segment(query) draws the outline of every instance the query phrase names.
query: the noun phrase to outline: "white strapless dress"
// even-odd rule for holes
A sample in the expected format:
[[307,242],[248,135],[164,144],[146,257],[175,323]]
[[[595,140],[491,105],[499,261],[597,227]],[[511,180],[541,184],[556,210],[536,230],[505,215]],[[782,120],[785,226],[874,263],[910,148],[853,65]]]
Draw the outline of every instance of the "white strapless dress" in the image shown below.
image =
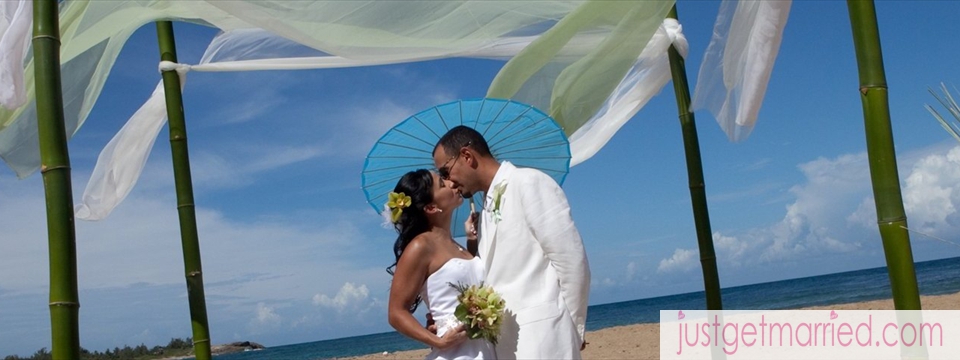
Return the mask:
[[[438,335],[442,336],[446,332],[459,325],[454,313],[458,303],[457,297],[460,293],[449,284],[459,284],[469,285],[480,284],[484,279],[484,264],[478,256],[470,260],[455,258],[450,259],[439,269],[428,277],[421,291],[421,296],[438,327]],[[491,343],[483,339],[469,339],[455,347],[444,349],[435,349],[427,355],[426,359],[458,360],[473,359],[496,359],[495,349]]]

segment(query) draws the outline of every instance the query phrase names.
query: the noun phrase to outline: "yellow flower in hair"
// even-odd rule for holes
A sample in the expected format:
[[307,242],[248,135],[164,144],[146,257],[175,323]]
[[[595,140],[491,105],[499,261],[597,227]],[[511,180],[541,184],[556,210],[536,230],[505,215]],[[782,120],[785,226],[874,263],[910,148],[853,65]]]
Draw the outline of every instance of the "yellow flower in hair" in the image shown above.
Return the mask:
[[396,223],[399,219],[401,215],[404,208],[409,207],[412,203],[412,198],[406,195],[402,192],[398,193],[394,192],[390,192],[388,196],[388,200],[387,205],[391,211],[391,218],[392,222]]

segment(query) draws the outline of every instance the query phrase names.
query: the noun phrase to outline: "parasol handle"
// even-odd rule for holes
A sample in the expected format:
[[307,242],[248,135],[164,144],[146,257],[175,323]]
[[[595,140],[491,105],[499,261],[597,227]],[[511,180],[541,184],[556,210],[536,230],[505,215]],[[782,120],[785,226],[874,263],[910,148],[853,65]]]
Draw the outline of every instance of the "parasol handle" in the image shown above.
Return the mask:
[[[477,236],[471,240],[469,235],[467,238],[467,246],[468,250],[472,255],[477,256],[478,252],[479,244],[479,236]],[[470,202],[470,217],[474,216],[476,214],[475,205],[472,199],[468,199]],[[478,231],[479,229],[479,216],[474,218],[476,223],[474,225]]]

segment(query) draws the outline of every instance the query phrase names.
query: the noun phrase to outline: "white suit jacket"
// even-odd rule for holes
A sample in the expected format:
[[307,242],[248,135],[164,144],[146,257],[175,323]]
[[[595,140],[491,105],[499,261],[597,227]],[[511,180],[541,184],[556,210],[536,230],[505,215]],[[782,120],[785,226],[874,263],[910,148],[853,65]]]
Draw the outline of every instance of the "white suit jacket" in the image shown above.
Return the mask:
[[[590,280],[589,267],[581,238],[573,222],[565,195],[557,183],[549,176],[535,169],[518,168],[504,160],[485,196],[484,208],[481,215],[479,253],[486,266],[486,282],[503,296],[507,310],[497,348],[498,359],[579,359],[584,335]],[[504,191],[498,196],[496,188],[505,184]],[[494,205],[497,196],[500,201],[499,206]]]

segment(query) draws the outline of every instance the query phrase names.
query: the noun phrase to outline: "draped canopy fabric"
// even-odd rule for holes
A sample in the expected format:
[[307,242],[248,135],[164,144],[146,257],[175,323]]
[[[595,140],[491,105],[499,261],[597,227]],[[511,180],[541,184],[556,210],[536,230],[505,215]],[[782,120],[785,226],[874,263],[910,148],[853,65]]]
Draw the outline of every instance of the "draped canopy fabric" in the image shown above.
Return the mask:
[[25,1],[18,2],[10,1],[0,2],[0,47],[3,51],[0,55],[0,106],[12,109],[22,106],[26,101],[26,92],[24,85],[23,59],[29,44],[29,33],[32,17],[32,4]]
[[736,142],[746,139],[754,127],[779,48],[791,5],[791,1],[746,1],[724,0],[721,5],[710,44],[707,48],[700,70],[691,106],[693,110],[706,109],[713,115],[730,140]]
[[[666,48],[688,48],[677,22],[663,20],[675,0],[599,1],[315,1],[249,0],[227,1],[201,0],[194,1],[120,0],[112,1],[65,1],[60,8],[62,75],[66,129],[69,137],[84,123],[124,42],[141,25],[164,18],[210,25],[225,30],[212,41],[199,65],[161,64],[162,69],[179,69],[182,79],[188,71],[230,71],[351,67],[459,57],[496,58],[508,61],[489,88],[488,97],[511,98],[534,105],[556,118],[571,140],[572,165],[588,159],[670,79]],[[103,150],[77,212],[84,219],[97,219],[106,216],[131,190],[165,118],[165,109],[156,102],[163,96],[160,88]],[[24,71],[23,93],[27,101],[10,110],[0,91],[0,142],[0,156],[22,179],[40,168],[31,62],[21,66],[4,58],[17,57],[15,46],[0,48],[0,68]],[[0,36],[10,35],[16,16],[0,25]],[[30,0],[18,0],[17,5],[31,7]]]
[[[314,55],[347,59],[346,66],[417,61],[458,56],[483,56],[482,50],[491,51],[518,39],[535,37],[554,27],[567,15],[578,9],[588,17],[612,18],[602,7],[587,1],[307,1],[154,1],[66,1],[61,4],[61,54],[66,130],[70,136],[84,123],[122,46],[136,28],[159,19],[172,19],[212,25],[223,30],[261,29],[275,36],[314,50]],[[35,118],[31,71],[27,70],[26,83],[28,102],[16,109],[0,108],[0,155],[21,178],[33,173],[39,166],[39,153],[35,127],[23,119]],[[553,57],[553,62],[575,61],[586,56],[611,34],[617,21],[614,15],[611,20],[569,26],[564,30],[575,35]],[[653,26],[647,26],[648,33],[635,35],[641,38],[649,38],[672,5],[674,0],[621,2],[633,13],[647,14]],[[255,54],[217,52],[214,57],[225,59],[301,57],[283,52],[297,47],[276,47],[277,53],[270,53],[268,43]]]

